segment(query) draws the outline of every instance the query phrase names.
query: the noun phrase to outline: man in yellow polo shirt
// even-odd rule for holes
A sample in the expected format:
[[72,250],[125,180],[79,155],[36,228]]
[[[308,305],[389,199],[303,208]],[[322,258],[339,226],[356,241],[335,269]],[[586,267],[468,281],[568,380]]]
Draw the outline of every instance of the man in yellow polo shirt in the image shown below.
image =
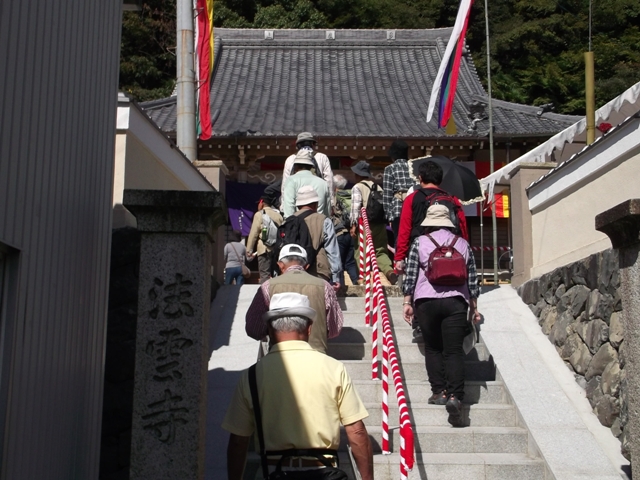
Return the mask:
[[[272,295],[270,309],[263,317],[267,323],[272,347],[269,353],[257,364],[256,375],[266,451],[313,448],[338,450],[340,442],[340,424],[343,424],[362,480],[373,480],[373,464],[372,449],[367,431],[362,419],[368,415],[342,363],[311,348],[307,342],[316,312],[310,308],[308,297],[297,293],[289,292]],[[242,480],[248,445],[255,428],[255,421],[247,371],[243,371],[222,426],[230,435],[227,456],[228,480]]]

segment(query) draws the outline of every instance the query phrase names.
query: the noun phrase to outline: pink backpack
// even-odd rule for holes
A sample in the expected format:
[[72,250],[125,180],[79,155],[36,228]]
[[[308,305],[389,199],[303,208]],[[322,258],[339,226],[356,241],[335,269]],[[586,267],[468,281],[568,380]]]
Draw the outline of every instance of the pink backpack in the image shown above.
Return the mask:
[[427,236],[436,247],[429,256],[425,273],[430,284],[440,286],[458,286],[463,285],[467,282],[468,276],[466,261],[464,256],[454,247],[460,237],[456,235],[449,245],[439,245],[428,233]]

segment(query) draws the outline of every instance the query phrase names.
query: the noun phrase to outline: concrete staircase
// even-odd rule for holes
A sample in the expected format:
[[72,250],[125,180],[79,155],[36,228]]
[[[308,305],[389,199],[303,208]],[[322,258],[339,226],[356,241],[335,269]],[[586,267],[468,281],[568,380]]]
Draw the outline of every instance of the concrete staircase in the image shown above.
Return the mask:
[[[402,298],[389,297],[388,302],[397,350],[406,387],[415,438],[416,465],[408,478],[433,480],[446,479],[543,479],[548,478],[544,461],[539,456],[526,428],[520,425],[516,410],[495,368],[491,355],[481,342],[467,357],[464,409],[465,428],[453,428],[448,422],[448,415],[444,406],[427,405],[427,399],[431,394],[427,378],[421,344],[412,343],[412,330],[401,317]],[[341,299],[345,320],[343,331],[339,337],[330,341],[329,354],[345,363],[355,385],[370,414],[365,421],[374,446],[375,479],[382,480],[399,478],[399,446],[398,413],[394,387],[390,383],[389,390],[391,455],[381,455],[381,381],[371,381],[371,329],[363,325],[364,297],[347,297]],[[347,450],[345,437],[341,448]]]

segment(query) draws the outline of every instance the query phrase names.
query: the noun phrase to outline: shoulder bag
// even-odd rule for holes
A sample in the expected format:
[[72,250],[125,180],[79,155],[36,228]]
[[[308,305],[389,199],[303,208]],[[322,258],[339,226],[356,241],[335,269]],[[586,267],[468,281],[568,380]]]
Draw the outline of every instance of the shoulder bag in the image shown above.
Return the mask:
[[239,261],[241,260],[242,264],[241,263],[243,277],[248,278],[251,276],[251,272],[244,262],[245,262],[244,257],[241,258],[232,242],[230,242],[230,244],[236,255]]
[[[333,466],[329,460],[324,455],[331,455],[335,457],[338,467],[338,453],[336,450],[324,449],[292,449],[276,451],[265,451],[264,437],[261,416],[261,412],[257,388],[256,371],[256,366],[254,363],[249,369],[249,382],[257,433],[259,442],[260,454],[263,477],[266,480],[348,480],[347,474],[338,468]],[[283,471],[282,468],[284,459],[292,457],[315,457],[325,468],[298,470],[291,470]],[[269,474],[267,456],[269,455],[276,456],[280,455],[281,457],[277,463],[275,471]]]

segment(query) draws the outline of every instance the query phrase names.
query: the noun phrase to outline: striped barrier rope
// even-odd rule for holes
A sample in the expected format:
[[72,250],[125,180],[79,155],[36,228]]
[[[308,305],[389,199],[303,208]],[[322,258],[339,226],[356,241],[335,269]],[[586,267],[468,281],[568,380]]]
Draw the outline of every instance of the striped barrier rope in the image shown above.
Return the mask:
[[365,241],[363,223],[362,217],[359,220],[359,237],[358,241],[359,255],[359,279],[364,280],[365,260],[365,253],[364,255]]
[[368,326],[372,324],[371,312],[371,290],[369,278],[370,264],[366,264],[364,233],[364,225],[361,217],[359,220],[359,241],[358,245],[359,251],[359,278],[365,280],[365,324]]
[[[372,294],[373,286],[373,280],[371,257],[365,254],[365,242],[359,245],[361,254],[359,263],[365,267],[360,269],[364,271],[365,285],[365,324],[372,327],[372,380],[379,380],[378,361],[378,345],[377,300],[376,296]],[[364,234],[364,225],[361,217],[359,220],[360,234],[359,238],[363,238]]]
[[[495,247],[490,246],[482,247],[479,247],[475,246],[470,248],[474,251],[481,251],[479,250],[486,251],[493,251]],[[507,251],[511,250],[511,247],[499,246],[495,248],[498,251]]]
[[[389,448],[388,401],[388,376],[390,367],[395,389],[399,412],[400,438],[400,454],[401,460],[400,464],[401,480],[407,480],[409,471],[414,467],[414,437],[409,414],[404,386],[398,363],[398,359],[391,328],[387,303],[380,279],[380,274],[365,209],[361,208],[361,225],[366,233],[366,249],[367,259],[371,264],[372,278],[367,279],[373,282],[373,296],[379,309],[383,333],[382,388],[383,392],[382,413],[382,448],[383,454],[391,453]],[[376,311],[373,334],[376,338],[377,343],[377,313]],[[375,358],[377,370],[377,353]]]

